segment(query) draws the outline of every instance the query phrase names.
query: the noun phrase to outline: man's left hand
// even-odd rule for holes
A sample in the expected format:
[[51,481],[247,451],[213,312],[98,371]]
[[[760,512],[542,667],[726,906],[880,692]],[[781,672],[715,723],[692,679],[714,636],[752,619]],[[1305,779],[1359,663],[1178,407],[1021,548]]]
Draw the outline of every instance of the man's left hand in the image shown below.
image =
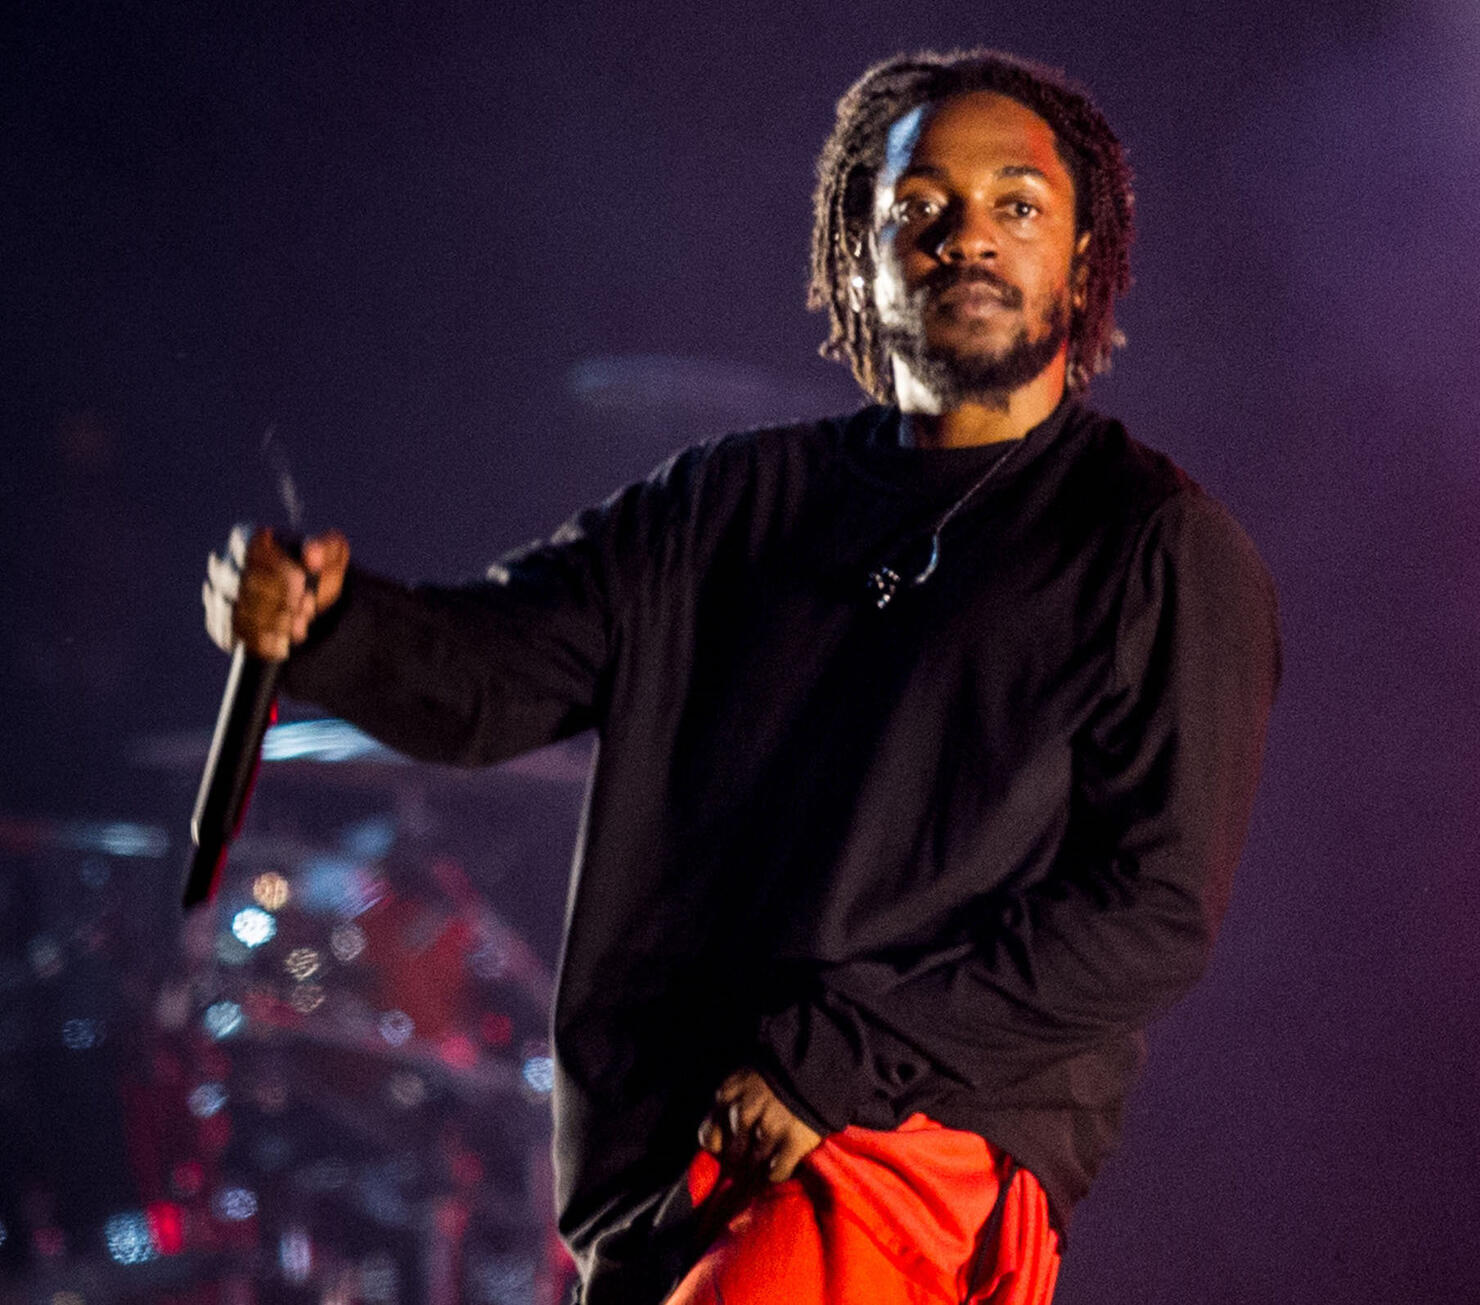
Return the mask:
[[728,1076],[715,1094],[715,1105],[699,1129],[699,1144],[730,1168],[766,1177],[777,1184],[791,1177],[800,1161],[820,1144],[823,1137],[795,1116],[779,1099],[759,1072],[746,1068]]

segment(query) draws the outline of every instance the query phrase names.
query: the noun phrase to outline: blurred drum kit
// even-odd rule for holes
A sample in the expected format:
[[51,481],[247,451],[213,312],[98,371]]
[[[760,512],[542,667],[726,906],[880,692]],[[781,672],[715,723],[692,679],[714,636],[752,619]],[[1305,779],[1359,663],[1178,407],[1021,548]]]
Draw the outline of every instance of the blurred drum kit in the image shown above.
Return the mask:
[[[295,720],[269,729],[254,798],[209,903],[182,917],[173,905],[153,913],[158,938],[115,949],[108,980],[117,988],[109,1037],[132,1054],[115,1062],[138,1208],[113,1214],[106,1238],[73,1229],[67,1241],[77,1256],[106,1244],[119,1286],[102,1290],[96,1275],[79,1299],[411,1305],[555,1305],[571,1273],[553,1230],[549,1111],[554,1071],[547,1038],[561,906],[591,747],[580,739],[481,773],[409,764],[339,721]],[[124,857],[151,874],[150,893],[172,898],[184,845],[179,826],[0,820],[0,856],[92,865]],[[145,739],[133,749],[133,763],[162,773],[172,801],[200,774],[208,739],[190,734]],[[65,1264],[54,1262],[47,1280],[65,1281]]]

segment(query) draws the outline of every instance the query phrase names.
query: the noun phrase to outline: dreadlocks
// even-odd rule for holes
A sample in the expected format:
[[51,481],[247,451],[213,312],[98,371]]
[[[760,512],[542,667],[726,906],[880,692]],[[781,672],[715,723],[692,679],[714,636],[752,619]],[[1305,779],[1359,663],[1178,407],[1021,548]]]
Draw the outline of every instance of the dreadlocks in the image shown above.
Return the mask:
[[875,178],[883,162],[889,126],[915,107],[973,91],[991,91],[1015,99],[1043,118],[1055,132],[1059,153],[1072,177],[1076,199],[1076,234],[1091,233],[1082,259],[1083,303],[1075,307],[1070,323],[1067,383],[1071,390],[1083,390],[1092,376],[1108,369],[1112,348],[1122,341],[1113,321],[1113,301],[1128,289],[1133,197],[1130,174],[1120,143],[1088,96],[1052,69],[993,50],[898,55],[869,69],[838,102],[836,124],[818,159],[808,305],[829,312],[830,334],[820,351],[827,357],[847,360],[862,387],[881,402],[893,400],[893,376],[883,352],[877,314],[870,294],[857,292],[874,281],[871,242]]

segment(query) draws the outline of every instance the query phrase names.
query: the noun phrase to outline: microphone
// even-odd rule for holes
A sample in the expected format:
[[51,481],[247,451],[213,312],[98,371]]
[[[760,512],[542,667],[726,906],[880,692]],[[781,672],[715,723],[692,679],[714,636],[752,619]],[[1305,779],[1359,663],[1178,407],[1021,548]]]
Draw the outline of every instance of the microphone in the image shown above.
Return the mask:
[[[192,851],[182,894],[182,907],[187,911],[214,898],[230,842],[239,830],[258,773],[262,744],[268,727],[276,720],[276,695],[285,661],[269,661],[250,654],[239,641],[233,650],[231,664],[191,821]],[[278,545],[300,562],[301,541],[295,537],[279,537]],[[310,591],[317,586],[318,574],[307,572]]]
[[276,717],[276,693],[284,662],[272,662],[250,655],[240,642],[235,649],[191,821],[192,852],[183,890],[182,905],[186,911],[214,897],[229,844],[238,831],[259,768],[261,746],[267,729]]

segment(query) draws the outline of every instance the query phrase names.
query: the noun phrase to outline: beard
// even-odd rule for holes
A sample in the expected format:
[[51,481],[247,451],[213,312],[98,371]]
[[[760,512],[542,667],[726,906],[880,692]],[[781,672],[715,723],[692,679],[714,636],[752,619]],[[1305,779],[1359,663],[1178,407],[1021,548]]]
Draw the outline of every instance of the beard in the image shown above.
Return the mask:
[[1008,309],[1022,309],[1024,298],[1021,291],[1007,284],[984,267],[939,267],[911,294],[901,321],[881,326],[881,341],[886,354],[898,357],[946,409],[970,402],[991,407],[1005,407],[1010,394],[1043,373],[1068,338],[1070,321],[1067,287],[1055,296],[1040,315],[1038,330],[1030,334],[1028,322],[1022,325],[1007,344],[995,348],[982,344],[930,343],[924,319],[936,299],[954,286],[976,282],[992,286]]

